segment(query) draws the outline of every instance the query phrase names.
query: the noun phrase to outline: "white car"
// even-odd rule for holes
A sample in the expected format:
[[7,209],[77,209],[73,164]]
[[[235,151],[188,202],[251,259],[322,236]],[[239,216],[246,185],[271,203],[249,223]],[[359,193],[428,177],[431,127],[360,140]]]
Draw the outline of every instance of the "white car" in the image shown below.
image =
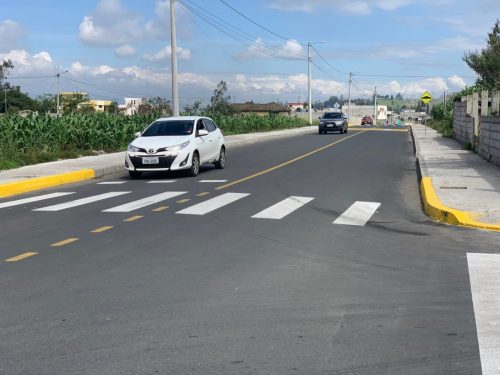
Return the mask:
[[136,133],[137,138],[128,146],[125,159],[125,166],[129,173],[131,178],[137,178],[145,171],[165,171],[186,170],[192,176],[198,175],[201,163],[214,163],[216,168],[221,169],[225,168],[225,147],[223,134],[211,118],[206,117],[188,116],[160,118],[151,123],[142,133]]

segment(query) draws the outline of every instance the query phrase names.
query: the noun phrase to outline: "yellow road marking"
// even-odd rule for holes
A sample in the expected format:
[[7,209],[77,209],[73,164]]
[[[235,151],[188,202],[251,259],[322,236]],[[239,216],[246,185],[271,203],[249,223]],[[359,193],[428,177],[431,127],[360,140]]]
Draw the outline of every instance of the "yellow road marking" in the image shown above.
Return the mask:
[[209,192],[201,192],[203,193],[195,194],[200,197],[205,196],[209,194]]
[[65,245],[79,240],[79,238],[69,238],[62,241],[51,244],[52,247],[58,247],[63,246]]
[[158,207],[154,209],[151,210],[154,212],[160,212],[169,208],[168,206],[162,206]]
[[135,216],[133,216],[123,220],[123,222],[130,222],[143,218],[143,216],[139,215]]
[[191,200],[188,198],[186,198],[178,201],[176,202],[179,204],[185,203]]
[[99,233],[109,230],[113,228],[113,226],[105,226],[101,227],[91,231],[91,233]]
[[39,254],[36,252],[27,252],[19,255],[5,260],[7,262],[16,262],[23,259]]
[[271,172],[278,169],[289,165],[295,162],[300,160],[331,147],[350,138],[354,137],[365,132],[367,130],[362,130],[362,131],[346,137],[334,142],[327,145],[314,150],[290,160],[277,165],[267,169],[248,176],[220,186],[216,187],[215,190],[220,190],[249,180]]

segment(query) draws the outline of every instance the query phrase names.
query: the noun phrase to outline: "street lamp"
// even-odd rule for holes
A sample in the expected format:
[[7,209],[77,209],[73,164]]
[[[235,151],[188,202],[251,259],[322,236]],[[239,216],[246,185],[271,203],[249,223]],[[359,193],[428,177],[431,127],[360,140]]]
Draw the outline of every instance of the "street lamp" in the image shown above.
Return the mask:
[[312,60],[311,55],[311,48],[313,44],[316,44],[325,43],[325,41],[320,41],[318,42],[313,42],[315,43],[308,42],[308,95],[308,119],[309,125],[312,125],[312,111],[311,113],[312,105],[312,99],[311,78],[311,64]]
[[173,116],[179,116],[179,103],[178,96],[177,73],[177,67],[176,34],[176,29],[174,7],[174,0],[170,0],[170,15],[171,37],[171,56],[172,94],[172,104]]

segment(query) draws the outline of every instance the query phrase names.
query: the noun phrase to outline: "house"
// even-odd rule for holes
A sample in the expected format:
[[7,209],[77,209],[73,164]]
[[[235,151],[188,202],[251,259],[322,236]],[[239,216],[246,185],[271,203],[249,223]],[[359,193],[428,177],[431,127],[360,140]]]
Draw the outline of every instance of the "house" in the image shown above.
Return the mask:
[[303,102],[290,102],[286,104],[288,105],[288,106],[291,110],[292,111],[303,110],[304,108],[305,103]]
[[235,103],[230,105],[233,112],[243,114],[247,114],[252,113],[260,115],[269,115],[274,114],[289,115],[291,110],[288,106],[272,102],[264,104],[260,104],[251,102],[247,102],[245,103]]
[[125,115],[134,115],[138,113],[139,107],[140,105],[144,103],[144,99],[142,98],[124,98],[125,104],[123,104],[118,106],[120,110],[122,110]]
[[97,100],[93,99],[85,103],[87,103],[92,106],[95,112],[108,112],[112,104],[112,101],[110,100]]

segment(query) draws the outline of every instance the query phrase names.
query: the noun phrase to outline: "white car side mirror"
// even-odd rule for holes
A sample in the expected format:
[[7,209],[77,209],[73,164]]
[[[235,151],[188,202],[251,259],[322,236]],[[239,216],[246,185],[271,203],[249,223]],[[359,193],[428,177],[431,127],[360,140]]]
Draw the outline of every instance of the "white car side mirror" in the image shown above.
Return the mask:
[[197,134],[199,136],[205,136],[209,134],[209,132],[205,129],[200,129]]
[[134,135],[136,138],[140,136],[141,134],[141,132],[136,132]]

